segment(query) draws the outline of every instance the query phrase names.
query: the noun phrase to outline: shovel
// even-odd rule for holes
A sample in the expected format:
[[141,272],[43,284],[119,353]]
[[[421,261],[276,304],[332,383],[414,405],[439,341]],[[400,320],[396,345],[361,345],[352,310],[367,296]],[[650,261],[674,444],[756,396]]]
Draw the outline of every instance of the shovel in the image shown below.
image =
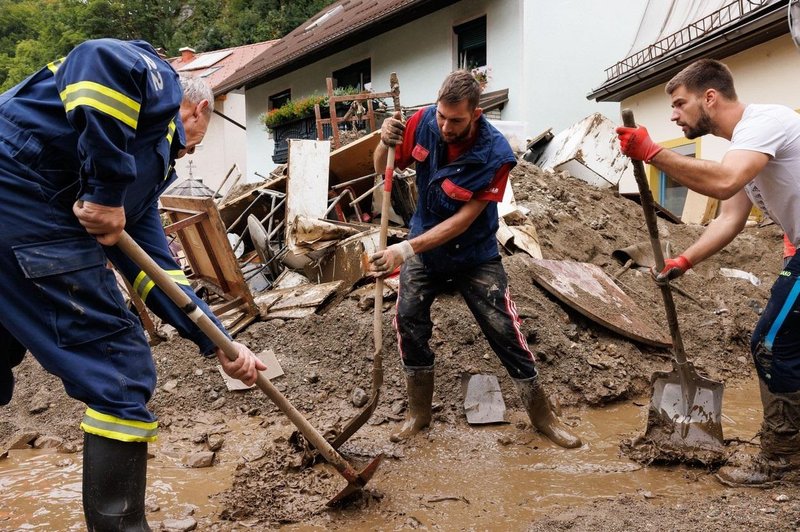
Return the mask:
[[[668,372],[657,372],[652,375],[653,395],[649,406],[647,427],[645,438],[656,440],[663,446],[683,449],[717,451],[723,447],[721,419],[723,384],[700,376],[692,364],[687,360],[679,329],[677,316],[669,282],[659,283],[673,345],[673,370]],[[633,160],[634,175],[640,192],[641,203],[653,250],[657,271],[663,270],[665,263],[659,238],[653,197],[645,176],[643,162]],[[633,112],[625,108],[621,113],[625,127],[636,127]]]
[[[331,444],[333,448],[337,449],[353,435],[370,418],[377,406],[383,381],[382,353],[383,337],[382,332],[383,294],[384,282],[382,277],[378,277],[375,282],[373,332],[374,345],[373,360],[372,386],[370,399],[361,411],[347,423]],[[387,245],[389,212],[391,204],[391,197],[395,155],[395,146],[389,146],[388,150],[381,207],[381,218],[379,238],[379,250],[385,250]],[[390,76],[390,89],[392,94],[394,110],[400,110],[399,96],[400,92],[397,75],[393,72]]]
[[[328,502],[329,506],[335,504],[351,494],[362,489],[373,475],[383,457],[379,455],[361,471],[357,472],[325,439],[281,393],[263,374],[259,373],[256,384],[269,398],[291,421],[303,435],[320,453],[348,482],[347,486]],[[154,282],[225,354],[231,360],[236,360],[238,353],[232,341],[201,311],[197,307],[189,297],[142,249],[124,230],[117,245],[130,259],[150,277]]]

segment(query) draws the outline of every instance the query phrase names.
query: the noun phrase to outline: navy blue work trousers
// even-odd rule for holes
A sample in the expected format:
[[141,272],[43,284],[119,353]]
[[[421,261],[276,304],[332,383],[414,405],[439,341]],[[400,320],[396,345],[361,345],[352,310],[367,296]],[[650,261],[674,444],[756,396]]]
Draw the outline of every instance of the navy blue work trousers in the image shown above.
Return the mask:
[[754,330],[751,341],[751,351],[759,377],[772,393],[791,393],[800,391],[800,254],[793,257],[780,273],[771,290],[771,294],[765,309]]
[[455,289],[461,294],[481,329],[489,344],[511,376],[516,379],[526,379],[536,376],[535,361],[521,330],[521,323],[509,291],[506,273],[499,258],[488,262],[455,272],[440,273],[427,270],[418,256],[414,256],[402,266],[400,274],[400,286],[394,325],[398,333],[398,345],[403,365],[409,367],[432,366],[436,357],[428,345],[433,331],[430,310],[437,295],[444,291]]

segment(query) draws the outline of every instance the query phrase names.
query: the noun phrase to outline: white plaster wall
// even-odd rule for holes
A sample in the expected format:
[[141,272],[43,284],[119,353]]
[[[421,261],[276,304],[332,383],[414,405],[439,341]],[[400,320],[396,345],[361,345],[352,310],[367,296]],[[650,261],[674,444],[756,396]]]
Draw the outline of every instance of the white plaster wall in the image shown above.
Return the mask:
[[618,103],[600,103],[587,99],[586,95],[605,81],[605,70],[624,57],[633,41],[648,0],[525,0],[525,50],[528,64],[523,65],[526,93],[523,99],[526,105],[523,114],[529,122],[533,135],[550,128],[556,133],[597,111],[612,120],[618,121]]
[[[722,59],[732,71],[739,100],[748,103],[770,103],[786,105],[800,111],[800,54],[788,35],[784,35],[738,54]],[[637,122],[646,126],[655,142],[665,142],[683,138],[680,128],[670,121],[671,111],[669,98],[665,93],[663,84],[621,101],[620,109],[627,107],[633,109]],[[728,141],[711,135],[707,135],[699,139],[700,156],[704,159],[720,161],[729,145]]]
[[[211,189],[216,190],[234,163],[238,165],[244,176],[247,170],[247,132],[216,114],[212,114],[207,132],[202,143],[196,147],[194,154],[185,156],[177,161],[175,166],[179,181],[189,177],[189,162],[192,162],[191,173],[193,177],[202,179],[203,183]],[[216,102],[215,109],[241,124],[245,124],[245,96],[243,91],[235,91],[228,94],[225,100]],[[227,182],[226,187],[232,183],[233,175]]]

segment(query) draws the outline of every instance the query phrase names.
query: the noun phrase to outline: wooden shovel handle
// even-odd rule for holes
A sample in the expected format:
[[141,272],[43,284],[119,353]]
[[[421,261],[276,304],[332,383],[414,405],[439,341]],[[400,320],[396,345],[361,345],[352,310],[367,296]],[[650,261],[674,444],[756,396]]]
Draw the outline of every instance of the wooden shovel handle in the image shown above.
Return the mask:
[[[640,200],[651,243],[656,264],[657,271],[662,271],[665,264],[659,237],[654,199],[646,178],[643,162],[632,159],[634,174],[640,194]],[[687,362],[681,335],[679,328],[676,310],[669,282],[659,283],[673,345],[673,352],[677,365],[682,368]],[[632,110],[628,109],[623,109],[621,113],[624,126],[629,127],[637,127]]]
[[[238,351],[232,340],[229,339],[174,281],[124,230],[117,245],[142,271],[144,271],[154,282],[212,341],[230,360],[235,361],[238,356]],[[303,435],[322,455],[330,463],[350,482],[358,481],[358,473],[323,437],[262,373],[259,373],[256,384],[283,413],[287,416]]]

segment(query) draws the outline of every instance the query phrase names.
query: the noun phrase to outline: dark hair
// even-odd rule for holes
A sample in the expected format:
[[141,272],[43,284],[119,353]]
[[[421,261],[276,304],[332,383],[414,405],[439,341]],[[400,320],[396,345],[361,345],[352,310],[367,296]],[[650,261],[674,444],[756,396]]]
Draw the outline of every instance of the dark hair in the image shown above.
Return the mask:
[[473,110],[478,107],[481,91],[480,85],[470,72],[462,69],[451,72],[444,81],[439,91],[438,95],[437,102],[441,101],[450,104],[455,104],[466,99],[471,110]]
[[728,67],[721,62],[711,59],[701,59],[691,64],[682,70],[669,81],[665,88],[666,93],[670,95],[680,86],[684,86],[689,91],[693,93],[701,93],[708,89],[714,89],[731,101],[737,99],[732,75]]

